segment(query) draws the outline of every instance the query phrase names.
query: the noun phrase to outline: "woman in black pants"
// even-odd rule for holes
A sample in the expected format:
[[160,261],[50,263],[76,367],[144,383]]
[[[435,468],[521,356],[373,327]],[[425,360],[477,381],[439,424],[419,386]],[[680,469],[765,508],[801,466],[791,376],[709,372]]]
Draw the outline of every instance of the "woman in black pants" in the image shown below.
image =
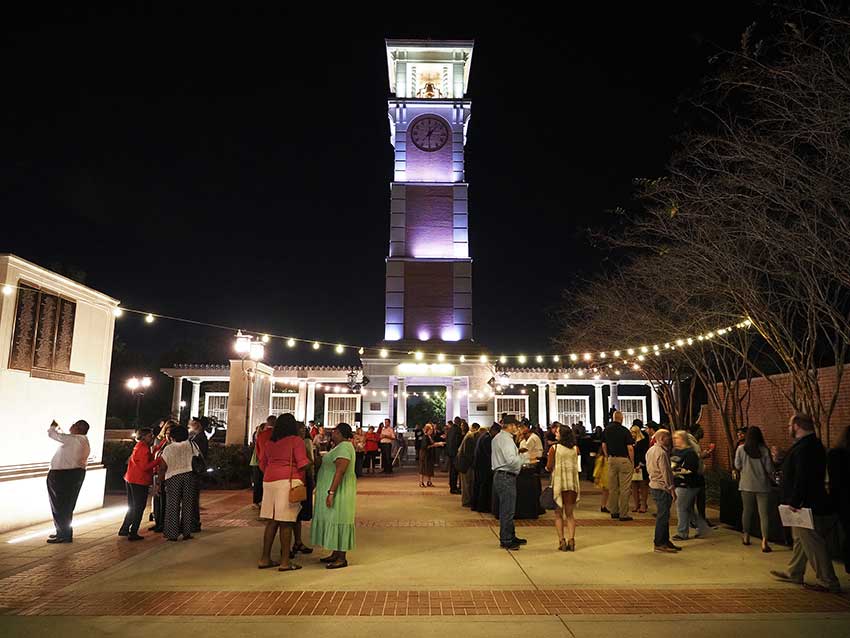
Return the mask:
[[138,534],[144,510],[147,504],[148,492],[153,479],[153,471],[159,463],[159,459],[154,457],[151,448],[153,440],[153,434],[150,428],[139,429],[136,435],[137,442],[129,459],[127,470],[124,476],[128,504],[128,508],[124,520],[118,533],[119,536],[126,537],[131,541],[143,540],[142,536]]

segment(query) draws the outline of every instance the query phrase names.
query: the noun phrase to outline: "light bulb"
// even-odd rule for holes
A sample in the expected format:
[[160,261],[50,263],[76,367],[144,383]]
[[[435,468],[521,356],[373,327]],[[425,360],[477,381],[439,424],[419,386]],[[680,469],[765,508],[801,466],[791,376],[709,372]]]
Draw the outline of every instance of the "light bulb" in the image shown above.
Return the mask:
[[342,354],[344,350],[344,349],[343,345],[339,344],[338,344],[335,349],[336,353],[338,354]]
[[387,358],[388,356],[388,351],[385,349],[381,349],[379,353],[380,357],[383,358]]
[[539,355],[536,358],[536,362],[541,363],[543,362],[543,356]]
[[486,355],[482,354],[481,356],[480,354],[479,361],[482,363],[487,363],[488,359],[488,358]]
[[555,362],[559,362],[560,360],[560,359],[559,355],[554,355],[553,357],[553,361]]
[[320,347],[320,343],[318,342],[313,342],[312,347],[314,350],[318,350]]
[[461,363],[465,362],[466,359],[464,355],[461,355],[459,359],[459,360]]
[[444,362],[445,360],[445,354],[441,353],[440,352],[437,356],[437,360],[440,362]]
[[155,318],[154,317],[153,315],[149,313],[149,314],[146,315],[145,320],[147,324],[153,323]]
[[289,338],[286,343],[286,344],[289,348],[293,348],[294,347],[296,343],[294,339],[293,338]]
[[[121,317],[124,313],[123,309],[119,308],[121,307],[117,307],[113,309],[113,314],[115,318]],[[5,287],[4,290],[4,294],[7,294],[5,290]]]
[[14,288],[10,285],[6,284],[2,287],[2,294],[6,296],[10,296],[13,292]]
[[518,363],[523,364],[525,364],[527,359],[526,359],[525,355],[519,355],[518,359]]
[[499,357],[499,361],[501,364],[505,364],[507,360],[507,359],[504,355]]
[[424,360],[423,359],[425,354],[421,351],[416,351],[414,354],[414,358],[418,361]]
[[263,343],[267,343],[270,341],[270,337],[268,334],[264,334],[261,338],[261,339]]

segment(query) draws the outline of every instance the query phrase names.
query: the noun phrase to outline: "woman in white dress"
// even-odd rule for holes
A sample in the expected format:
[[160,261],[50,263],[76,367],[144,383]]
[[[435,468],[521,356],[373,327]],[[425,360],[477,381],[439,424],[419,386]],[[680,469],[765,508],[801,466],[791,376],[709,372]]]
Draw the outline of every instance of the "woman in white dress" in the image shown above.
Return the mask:
[[[554,499],[558,507],[555,511],[555,524],[559,539],[559,551],[575,551],[575,537],[576,521],[574,510],[580,496],[579,469],[579,457],[574,434],[571,428],[567,425],[560,425],[556,431],[556,443],[550,447],[548,455],[546,468],[551,475]],[[565,526],[568,536],[569,540],[565,540]]]

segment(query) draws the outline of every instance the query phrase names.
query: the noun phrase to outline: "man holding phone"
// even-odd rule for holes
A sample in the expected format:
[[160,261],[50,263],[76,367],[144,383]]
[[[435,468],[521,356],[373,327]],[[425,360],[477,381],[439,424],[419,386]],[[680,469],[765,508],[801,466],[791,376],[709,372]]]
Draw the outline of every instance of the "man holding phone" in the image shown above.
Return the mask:
[[73,538],[72,519],[78,496],[85,477],[87,459],[90,454],[90,446],[86,435],[90,426],[85,420],[79,420],[71,426],[69,434],[59,432],[59,426],[54,420],[48,430],[48,436],[61,444],[50,462],[50,469],[47,476],[47,486],[56,532],[48,538],[47,543],[51,544],[72,542]]

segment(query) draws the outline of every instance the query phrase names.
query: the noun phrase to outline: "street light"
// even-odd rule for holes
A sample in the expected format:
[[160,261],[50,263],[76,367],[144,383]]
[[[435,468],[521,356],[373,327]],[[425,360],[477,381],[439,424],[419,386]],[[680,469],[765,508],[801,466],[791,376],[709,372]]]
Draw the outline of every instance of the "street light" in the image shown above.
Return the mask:
[[133,394],[136,400],[135,423],[136,427],[139,427],[140,405],[141,399],[144,395],[146,390],[151,386],[152,382],[151,377],[145,376],[140,378],[132,377],[126,381],[126,386]]

